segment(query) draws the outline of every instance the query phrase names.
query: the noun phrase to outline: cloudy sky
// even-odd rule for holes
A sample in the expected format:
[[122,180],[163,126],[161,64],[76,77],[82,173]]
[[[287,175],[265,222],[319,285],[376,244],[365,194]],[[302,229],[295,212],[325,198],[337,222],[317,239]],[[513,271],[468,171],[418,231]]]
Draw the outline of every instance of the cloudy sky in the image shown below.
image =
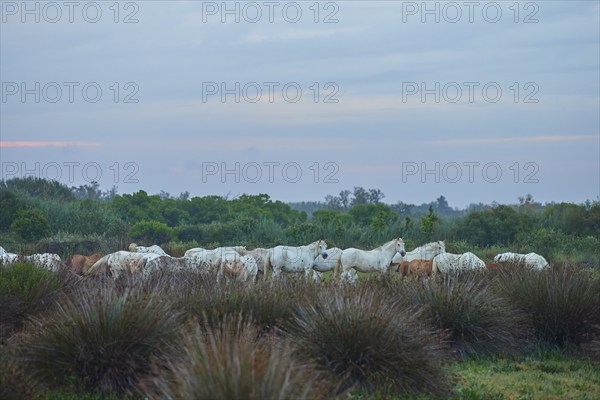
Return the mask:
[[57,179],[72,186],[96,179],[104,189],[116,184],[121,194],[143,189],[150,193],[190,191],[191,195],[265,193],[284,201],[319,200],[355,186],[382,189],[386,202],[429,202],[443,193],[454,207],[480,202],[514,202],[528,192],[539,202],[596,200],[600,194],[599,1],[409,2],[405,1],[265,2],[138,1],[132,2],[20,2],[1,0],[0,43],[2,93],[0,118],[2,179],[31,175]]

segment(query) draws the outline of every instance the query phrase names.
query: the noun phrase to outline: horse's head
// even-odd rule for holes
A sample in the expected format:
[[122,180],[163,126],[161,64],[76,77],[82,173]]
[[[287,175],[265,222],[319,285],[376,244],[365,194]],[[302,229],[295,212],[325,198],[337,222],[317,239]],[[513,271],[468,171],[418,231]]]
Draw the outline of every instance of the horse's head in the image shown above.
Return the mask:
[[138,248],[137,244],[133,243],[131,243],[128,248],[129,251],[132,252],[136,252],[137,250],[137,246]]
[[445,249],[445,245],[444,241],[437,241],[436,244],[436,254],[441,254],[446,252]]
[[403,257],[406,255],[404,242],[403,242],[402,238],[398,238],[396,241],[396,251]]
[[325,241],[323,240],[319,240],[317,244],[317,250],[320,255],[325,259],[328,257],[327,249],[327,245]]

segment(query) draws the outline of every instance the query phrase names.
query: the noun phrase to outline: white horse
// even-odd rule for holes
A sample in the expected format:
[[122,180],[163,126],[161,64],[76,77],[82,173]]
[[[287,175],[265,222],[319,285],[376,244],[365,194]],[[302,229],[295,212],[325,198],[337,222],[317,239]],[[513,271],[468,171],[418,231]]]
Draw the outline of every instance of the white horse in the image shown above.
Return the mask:
[[142,272],[148,262],[157,258],[163,257],[155,253],[141,253],[125,251],[119,251],[117,252],[111,253],[101,258],[87,271],[86,275],[95,274],[104,271],[109,271],[114,279],[118,278],[123,272],[127,272],[135,274]]
[[481,259],[471,252],[467,252],[462,254],[444,253],[440,254],[433,258],[432,267],[432,274],[447,273],[457,271],[485,270],[486,268],[485,263]]
[[392,259],[396,253],[400,253],[403,257],[406,254],[403,240],[399,238],[386,243],[378,248],[369,251],[353,248],[343,249],[340,261],[341,271],[341,278],[350,280],[354,283],[357,276],[351,278],[349,270],[354,270],[358,272],[385,272],[389,270]]
[[334,271],[334,276],[337,276],[339,269],[342,253],[342,249],[335,247],[326,250],[327,257],[323,257],[320,253],[317,257],[313,262],[312,268],[313,270],[313,278],[316,283],[321,282],[321,275],[323,272]]
[[494,262],[511,263],[524,263],[528,267],[538,270],[541,270],[549,267],[549,264],[544,257],[538,254],[532,252],[527,254],[512,253],[503,253],[499,254],[494,258]]
[[252,250],[245,250],[246,255],[252,256],[255,260],[257,264],[258,271],[263,274],[265,278],[266,278],[269,271],[271,267],[270,264],[270,249],[260,248],[256,248]]
[[48,253],[39,253],[37,254],[33,254],[29,256],[24,256],[23,261],[30,263],[38,267],[44,268],[53,271],[57,271],[61,267],[62,263],[61,257],[56,254]]
[[147,253],[154,253],[163,256],[169,255],[158,245],[153,245],[149,247],[139,246],[134,243],[131,243],[128,248],[130,252]]
[[392,264],[398,264],[403,261],[424,260],[433,260],[434,257],[439,254],[445,253],[445,245],[444,241],[437,241],[435,242],[431,242],[416,248],[414,250],[407,252],[403,257],[398,253],[394,256],[392,260]]
[[219,271],[217,275],[217,282],[219,282],[222,277],[226,275],[245,282],[257,280],[256,279],[258,272],[258,266],[254,257],[250,255],[243,255],[238,258],[230,257],[225,259],[221,259],[219,265]]
[[270,249],[270,262],[273,272],[273,276],[278,276],[283,272],[304,272],[306,277],[309,277],[315,259],[320,255],[324,258],[329,257],[326,251],[327,247],[326,241],[318,240],[308,245],[296,247],[284,246],[280,245]]
[[246,253],[245,247],[239,246],[231,247],[230,245],[225,247],[220,247],[213,249],[193,248],[186,251],[184,255],[186,257],[190,257],[194,258],[196,262],[203,262],[209,264],[214,267],[218,267],[219,261],[221,259],[229,259],[233,258],[237,259]]

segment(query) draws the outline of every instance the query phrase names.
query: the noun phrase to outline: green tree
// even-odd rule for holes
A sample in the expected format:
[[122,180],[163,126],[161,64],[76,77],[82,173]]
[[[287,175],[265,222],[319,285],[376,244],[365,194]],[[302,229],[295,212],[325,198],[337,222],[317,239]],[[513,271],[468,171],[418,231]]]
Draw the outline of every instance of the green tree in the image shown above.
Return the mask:
[[11,225],[16,215],[19,210],[23,209],[22,202],[18,198],[16,194],[12,191],[7,189],[0,189],[0,230],[7,230]]
[[432,206],[430,204],[429,209],[429,214],[421,219],[420,226],[422,234],[426,240],[432,240],[435,226],[435,223],[439,221],[439,217],[437,215],[434,211]]
[[19,210],[15,218],[11,224],[11,229],[20,235],[24,240],[32,242],[32,241],[36,241],[50,234],[50,230],[47,217],[42,210],[36,209],[31,209],[29,210]]
[[173,230],[163,223],[155,221],[142,221],[133,225],[130,232],[131,240],[138,241],[143,244],[156,244],[160,245],[170,241],[174,234]]

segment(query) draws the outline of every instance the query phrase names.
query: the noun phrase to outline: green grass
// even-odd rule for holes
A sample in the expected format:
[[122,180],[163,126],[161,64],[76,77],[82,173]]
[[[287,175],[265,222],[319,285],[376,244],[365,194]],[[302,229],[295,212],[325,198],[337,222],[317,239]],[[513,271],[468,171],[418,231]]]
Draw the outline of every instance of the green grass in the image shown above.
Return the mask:
[[471,359],[451,364],[451,370],[457,380],[455,388],[456,399],[482,399],[486,400],[499,399],[562,399],[600,399],[600,364],[578,359],[547,357],[540,359],[498,359],[494,358],[480,359]]

